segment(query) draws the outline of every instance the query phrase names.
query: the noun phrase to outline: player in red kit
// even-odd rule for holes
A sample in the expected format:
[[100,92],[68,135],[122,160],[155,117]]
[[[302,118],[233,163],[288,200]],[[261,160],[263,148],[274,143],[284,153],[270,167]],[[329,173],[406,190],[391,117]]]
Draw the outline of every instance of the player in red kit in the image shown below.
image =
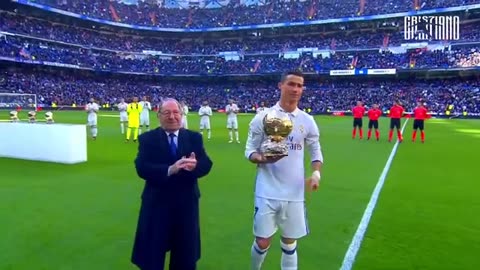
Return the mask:
[[379,107],[378,104],[373,104],[373,106],[368,112],[369,123],[368,124],[368,135],[367,140],[370,140],[372,133],[372,128],[376,129],[375,130],[375,136],[378,142],[380,135],[378,128],[378,120],[381,115],[382,115],[382,111],[377,107]]
[[355,139],[356,135],[356,128],[358,127],[360,139],[364,138],[363,137],[363,132],[362,128],[363,124],[363,117],[365,113],[365,109],[361,101],[358,101],[356,106],[352,109],[352,113],[354,118],[353,124],[352,139]]
[[415,142],[417,133],[417,130],[420,129],[421,133],[421,142],[424,143],[425,139],[424,126],[424,122],[427,117],[428,113],[427,109],[424,106],[421,101],[417,101],[417,106],[414,110],[414,122],[413,127],[412,142]]
[[390,128],[389,137],[388,141],[391,142],[393,136],[393,132],[396,127],[399,142],[403,142],[403,136],[402,138],[400,123],[404,113],[404,108],[400,105],[400,101],[396,100],[390,110],[390,119],[391,117]]

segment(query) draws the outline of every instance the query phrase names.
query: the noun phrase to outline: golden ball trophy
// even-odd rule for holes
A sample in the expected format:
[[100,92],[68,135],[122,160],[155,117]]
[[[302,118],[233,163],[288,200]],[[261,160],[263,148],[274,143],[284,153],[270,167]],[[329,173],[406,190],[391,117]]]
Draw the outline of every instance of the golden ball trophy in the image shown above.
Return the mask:
[[270,158],[277,158],[281,157],[288,156],[288,147],[285,140],[293,129],[293,123],[287,113],[272,109],[267,113],[263,119],[264,131],[267,137],[266,141],[263,142],[260,150],[265,157]]

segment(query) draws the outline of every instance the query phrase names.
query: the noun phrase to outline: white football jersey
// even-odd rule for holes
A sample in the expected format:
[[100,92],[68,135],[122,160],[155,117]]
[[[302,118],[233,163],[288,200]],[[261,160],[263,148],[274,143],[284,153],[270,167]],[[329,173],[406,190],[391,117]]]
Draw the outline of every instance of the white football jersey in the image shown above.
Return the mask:
[[141,101],[139,102],[142,107],[142,110],[141,115],[144,116],[148,116],[152,108],[151,107],[151,103],[148,101]]
[[95,115],[96,115],[99,110],[100,107],[99,106],[97,103],[93,102],[94,103],[88,103],[86,106],[86,111],[88,112],[88,116]]
[[[293,123],[293,130],[285,140],[289,148],[288,155],[275,163],[267,164],[258,164],[257,169],[255,192],[255,196],[270,199],[289,201],[304,201],[305,178],[304,155],[306,145],[309,149],[311,161],[319,161],[323,163],[323,157],[319,140],[319,130],[314,118],[310,115],[297,108],[294,112],[288,114]],[[245,155],[248,160],[253,152],[259,152],[262,143],[266,140],[266,136],[264,132],[263,119],[268,112],[273,109],[281,111],[285,111],[278,104],[273,107],[268,109],[261,113],[258,113],[250,123]]]
[[186,116],[188,115],[189,111],[189,107],[186,105],[184,105],[183,108],[183,115]]
[[235,104],[228,104],[225,109],[225,110],[227,114],[228,118],[235,118],[237,117],[237,113],[233,112],[236,110],[237,112],[239,109],[237,105]]
[[201,116],[201,120],[204,120],[209,119],[210,115],[211,117],[213,113],[212,114],[212,110],[208,105],[206,106],[201,106],[199,110],[199,115]]
[[263,112],[268,108],[265,107],[258,107],[256,110],[256,112],[257,114]]
[[121,112],[126,112],[128,105],[126,102],[122,102],[118,104],[118,110]]

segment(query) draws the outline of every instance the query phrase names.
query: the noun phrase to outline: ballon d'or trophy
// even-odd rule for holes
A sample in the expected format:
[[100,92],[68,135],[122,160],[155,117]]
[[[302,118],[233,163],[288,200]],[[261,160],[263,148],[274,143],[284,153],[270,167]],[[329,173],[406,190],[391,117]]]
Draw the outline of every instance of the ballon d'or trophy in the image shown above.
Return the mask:
[[272,110],[267,113],[263,120],[264,128],[264,132],[266,133],[267,137],[266,141],[262,143],[261,147],[261,151],[264,156],[268,158],[277,158],[281,157],[288,156],[288,147],[284,139],[290,134],[293,129],[293,125],[292,121],[286,113],[276,110]]

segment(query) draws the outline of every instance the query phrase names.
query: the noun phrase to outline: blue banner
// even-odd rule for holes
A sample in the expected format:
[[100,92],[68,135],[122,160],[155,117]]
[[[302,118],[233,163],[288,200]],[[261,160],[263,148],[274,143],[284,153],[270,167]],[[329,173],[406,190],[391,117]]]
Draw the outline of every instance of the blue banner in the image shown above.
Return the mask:
[[396,74],[396,69],[352,69],[348,70],[330,70],[330,76],[353,76],[372,75],[392,75]]
[[0,60],[6,61],[10,61],[14,62],[32,64],[43,65],[60,67],[67,68],[79,69],[88,70],[93,70],[93,69],[81,67],[79,65],[67,64],[57,62],[43,61],[31,60],[27,59],[17,58],[6,57],[0,56]]

